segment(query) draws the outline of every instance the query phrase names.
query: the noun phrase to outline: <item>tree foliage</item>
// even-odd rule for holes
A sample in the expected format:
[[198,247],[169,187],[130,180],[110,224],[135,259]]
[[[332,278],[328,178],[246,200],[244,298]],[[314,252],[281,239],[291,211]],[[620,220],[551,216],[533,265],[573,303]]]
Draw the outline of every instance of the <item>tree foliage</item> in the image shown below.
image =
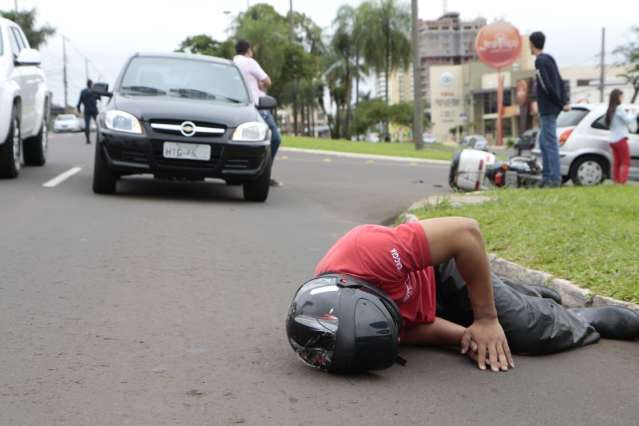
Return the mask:
[[[361,24],[366,30],[362,32],[363,39],[361,43],[363,59],[379,74],[384,74],[386,86],[384,100],[388,106],[389,100],[389,79],[392,72],[400,68],[407,69],[410,63],[411,53],[410,31],[411,25],[411,16],[407,4],[393,0],[368,0],[359,6],[359,17]],[[384,126],[385,140],[390,140],[388,128],[388,120]]]
[[40,27],[36,27],[37,10],[34,7],[34,9],[15,12],[16,11],[0,11],[1,16],[14,22],[21,27],[30,44],[31,48],[38,49],[41,45],[45,44],[48,38],[55,34],[55,28],[49,25],[44,25]]
[[201,34],[190,37],[188,37],[183,41],[181,42],[178,51],[212,56],[230,59],[234,56],[235,53],[233,40],[219,41],[215,40],[211,37],[205,34]]
[[[383,99],[377,98],[375,99],[362,101],[355,109],[353,123],[353,133],[359,135],[365,134],[371,131],[384,131],[383,127],[386,122],[392,123],[404,127],[412,127],[413,122],[414,106],[414,102],[403,102],[388,106]],[[425,126],[427,123],[427,119],[425,115],[423,118]]]
[[637,99],[639,95],[639,26],[635,26],[631,28],[631,32],[633,39],[624,45],[618,47],[614,52],[622,58],[620,65],[627,67],[627,71],[623,75],[634,88],[634,92],[631,99],[631,103],[634,103]]
[[310,17],[298,12],[292,12],[292,33],[289,28],[289,15],[281,15],[270,5],[262,3],[256,4],[237,16],[233,23],[229,40],[219,42],[204,34],[190,36],[180,44],[177,50],[230,58],[234,53],[233,46],[238,39],[246,39],[252,46],[255,58],[269,75],[273,83],[268,93],[278,98],[280,105],[291,107],[294,132],[307,134],[314,125],[313,120],[318,109],[326,114],[332,137],[349,139],[379,125],[387,131],[389,120],[405,126],[411,120],[407,105],[388,106],[387,95],[382,99],[360,102],[359,81],[372,71],[389,74],[400,67],[408,67],[410,60],[410,16],[407,5],[397,0],[366,0],[356,7],[345,5],[338,9],[328,36]]

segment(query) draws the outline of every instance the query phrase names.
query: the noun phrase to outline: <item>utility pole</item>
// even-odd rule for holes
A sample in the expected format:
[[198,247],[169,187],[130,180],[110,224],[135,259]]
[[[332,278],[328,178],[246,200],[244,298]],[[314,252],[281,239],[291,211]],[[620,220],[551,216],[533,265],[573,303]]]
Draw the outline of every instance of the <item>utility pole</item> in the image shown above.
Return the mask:
[[600,91],[600,102],[603,103],[605,99],[604,100],[605,82],[605,44],[606,28],[604,27],[602,28],[601,45],[600,71],[600,81],[599,85]]
[[413,134],[413,138],[416,150],[423,150],[423,121],[424,111],[421,93],[421,61],[419,49],[419,33],[418,4],[418,0],[411,0],[412,12],[412,49],[413,75],[414,111]]
[[64,98],[64,106],[65,110],[68,105],[68,90],[67,69],[67,65],[66,42],[66,37],[62,35],[63,57],[63,76]]
[[289,43],[292,43],[293,41],[294,26],[293,21],[293,0],[289,0]]
[[17,19],[18,11],[18,0],[14,0],[14,8],[16,16],[16,20]]

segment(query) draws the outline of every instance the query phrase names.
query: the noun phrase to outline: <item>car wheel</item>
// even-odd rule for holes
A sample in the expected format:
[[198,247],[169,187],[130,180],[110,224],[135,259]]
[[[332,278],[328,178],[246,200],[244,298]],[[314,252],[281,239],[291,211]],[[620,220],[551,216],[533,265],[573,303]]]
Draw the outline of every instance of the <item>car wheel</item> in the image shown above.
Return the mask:
[[29,138],[24,140],[24,159],[26,165],[37,166],[43,166],[46,162],[46,156],[48,149],[48,134],[47,121],[46,117],[43,117],[40,132],[34,137]]
[[97,194],[112,194],[116,192],[116,188],[117,178],[110,169],[101,144],[97,143],[95,147],[94,174],[93,172],[93,191]]
[[271,163],[270,160],[268,164],[260,177],[253,181],[248,182],[243,185],[243,189],[244,199],[247,201],[259,202],[263,202],[267,199],[269,192],[270,187],[271,169]]
[[605,160],[595,156],[585,156],[577,159],[572,165],[570,175],[571,179],[576,186],[592,186],[600,184],[603,182],[606,176],[606,171]]
[[11,118],[11,124],[4,143],[0,147],[0,178],[7,178],[11,179],[17,177],[19,173],[21,165],[21,150],[22,146],[19,114],[17,108],[14,107]]

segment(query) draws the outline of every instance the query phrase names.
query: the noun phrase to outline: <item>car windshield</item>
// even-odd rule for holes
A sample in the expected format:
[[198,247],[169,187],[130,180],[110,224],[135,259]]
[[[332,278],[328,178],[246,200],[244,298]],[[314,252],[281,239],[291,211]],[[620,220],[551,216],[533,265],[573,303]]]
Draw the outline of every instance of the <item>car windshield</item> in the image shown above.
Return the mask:
[[71,120],[76,119],[76,116],[68,114],[66,115],[62,115],[58,116],[58,120]]
[[237,103],[249,103],[249,98],[243,80],[237,68],[232,65],[192,59],[147,57],[136,57],[128,65],[120,85],[120,92],[127,95],[136,96],[169,96],[205,100],[214,100]]
[[573,127],[578,125],[581,121],[589,112],[588,110],[579,108],[574,108],[567,112],[563,111],[560,113],[557,119],[557,128],[569,127]]

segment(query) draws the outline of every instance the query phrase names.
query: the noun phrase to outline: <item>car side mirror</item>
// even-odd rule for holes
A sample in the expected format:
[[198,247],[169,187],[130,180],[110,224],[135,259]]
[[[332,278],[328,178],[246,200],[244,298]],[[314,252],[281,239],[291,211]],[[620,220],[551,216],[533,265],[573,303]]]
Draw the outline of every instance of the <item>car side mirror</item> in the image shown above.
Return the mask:
[[14,62],[16,66],[39,66],[41,63],[41,56],[38,50],[32,49],[22,49],[19,53],[15,59]]
[[96,95],[100,97],[112,97],[113,93],[108,90],[109,88],[107,83],[95,83],[91,88],[91,92]]
[[259,98],[257,108],[261,110],[271,110],[276,108],[277,107],[277,103],[276,99],[270,96],[263,96]]

